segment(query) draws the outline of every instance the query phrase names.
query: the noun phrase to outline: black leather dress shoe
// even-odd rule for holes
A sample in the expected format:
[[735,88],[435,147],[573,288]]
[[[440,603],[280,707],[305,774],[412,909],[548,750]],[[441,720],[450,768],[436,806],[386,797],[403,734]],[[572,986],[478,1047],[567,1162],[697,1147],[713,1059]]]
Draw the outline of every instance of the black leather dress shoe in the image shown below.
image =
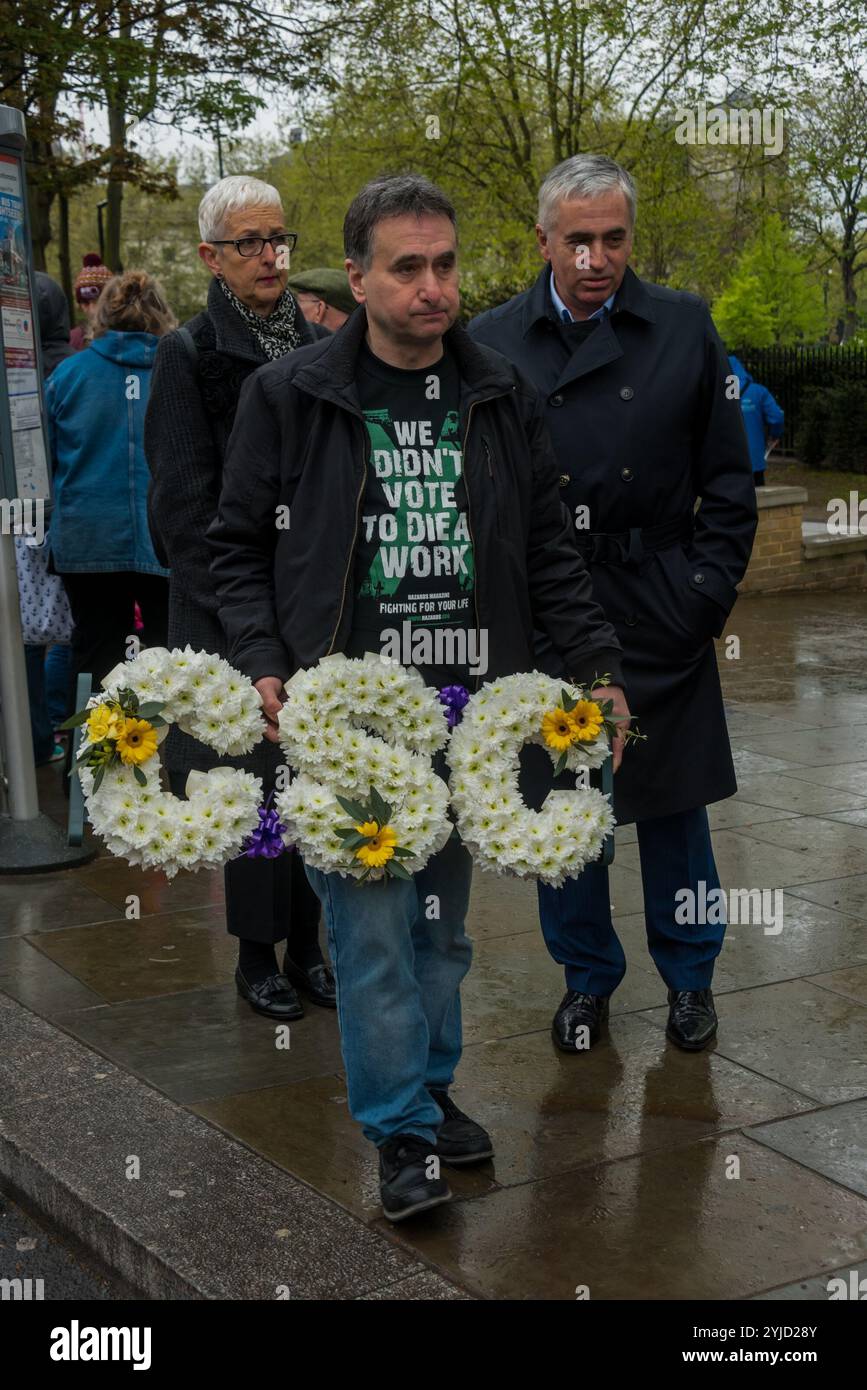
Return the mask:
[[283,1022],[299,1019],[304,1016],[304,1011],[295,989],[285,975],[275,973],[257,984],[251,985],[242,974],[240,968],[236,968],[235,981],[239,995],[247,1001],[256,1012]]
[[305,970],[295,964],[286,953],[284,957],[283,972],[293,985],[315,1004],[332,1009],[336,1008],[336,987],[334,975],[330,968],[322,962]]
[[609,1014],[609,998],[571,990],[567,990],[552,1022],[552,1037],[557,1046],[563,1051],[572,1052],[587,1050],[599,1040],[602,1025],[607,1022]]
[[449,1201],[452,1195],[446,1182],[439,1174],[438,1163],[431,1164],[431,1159],[436,1157],[435,1147],[416,1135],[403,1134],[392,1137],[379,1150],[379,1166],[381,1199],[384,1213],[389,1220],[396,1222]]
[[436,1152],[443,1161],[453,1166],[462,1166],[490,1159],[493,1155],[492,1139],[484,1128],[461,1111],[445,1091],[428,1088],[429,1094],[443,1111],[444,1119],[437,1132]]
[[691,1051],[702,1050],[716,1035],[718,1023],[711,988],[698,991],[668,991],[669,1015],[666,1036],[680,1048]]

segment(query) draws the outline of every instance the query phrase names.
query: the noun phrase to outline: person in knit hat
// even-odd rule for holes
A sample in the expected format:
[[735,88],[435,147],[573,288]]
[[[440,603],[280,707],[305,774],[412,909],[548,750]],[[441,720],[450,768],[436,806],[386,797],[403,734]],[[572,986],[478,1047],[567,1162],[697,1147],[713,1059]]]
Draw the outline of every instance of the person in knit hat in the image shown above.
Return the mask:
[[75,325],[70,334],[70,342],[75,352],[88,346],[92,340],[96,306],[103,288],[113,277],[113,272],[104,265],[98,253],[86,253],[83,258],[83,263],[74,283],[74,290],[76,301],[85,314],[85,324]]

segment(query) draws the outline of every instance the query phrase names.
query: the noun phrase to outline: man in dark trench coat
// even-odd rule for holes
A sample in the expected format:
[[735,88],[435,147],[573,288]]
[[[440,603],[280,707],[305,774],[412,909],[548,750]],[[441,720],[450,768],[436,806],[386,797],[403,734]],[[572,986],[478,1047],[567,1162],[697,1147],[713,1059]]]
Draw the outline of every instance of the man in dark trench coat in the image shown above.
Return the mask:
[[[738,399],[729,399],[727,358],[704,302],[695,295],[642,282],[629,267],[635,218],[636,188],[628,173],[607,157],[577,154],[552,170],[540,189],[537,238],[545,266],[532,288],[472,321],[470,334],[504,354],[532,380],[547,402],[546,417],[561,471],[561,495],[576,524],[576,539],[591,569],[595,595],[624,648],[623,673],[630,708],[645,741],[632,743],[614,780],[614,808],[618,823],[637,823],[649,952],[669,991],[668,1038],[686,1050],[700,1050],[715,1036],[717,1023],[710,986],[726,925],[702,920],[708,893],[719,886],[705,807],[737,790],[713,642],[723,629],[749,559],[757,518],[749,455]],[[540,918],[548,950],[565,967],[567,992],[553,1020],[553,1039],[567,1052],[593,1044],[607,1018],[609,998],[625,974],[625,957],[611,920],[607,869],[596,864],[558,890],[539,884]],[[539,643],[539,666],[559,675],[550,653]]]

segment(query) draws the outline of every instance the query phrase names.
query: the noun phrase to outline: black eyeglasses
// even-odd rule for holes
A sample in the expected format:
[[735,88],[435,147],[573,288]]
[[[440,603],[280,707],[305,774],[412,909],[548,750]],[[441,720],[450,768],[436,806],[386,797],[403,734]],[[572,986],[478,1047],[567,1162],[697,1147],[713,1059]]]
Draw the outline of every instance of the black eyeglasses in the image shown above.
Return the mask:
[[262,254],[266,242],[270,244],[275,251],[284,247],[288,248],[290,252],[294,250],[297,243],[297,234],[289,232],[267,238],[257,237],[248,237],[231,240],[213,240],[211,245],[233,245],[240,256],[245,257],[256,257]]

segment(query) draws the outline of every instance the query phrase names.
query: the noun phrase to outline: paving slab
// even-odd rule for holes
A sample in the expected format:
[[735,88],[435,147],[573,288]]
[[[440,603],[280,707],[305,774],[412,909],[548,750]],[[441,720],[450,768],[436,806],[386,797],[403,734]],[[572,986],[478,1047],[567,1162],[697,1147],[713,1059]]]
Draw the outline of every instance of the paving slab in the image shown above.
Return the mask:
[[[720,995],[716,1001],[720,1024],[714,1046],[717,1052],[758,1074],[827,1105],[867,1097],[867,1009],[851,999],[798,979]],[[668,1011],[656,1010],[644,1015],[664,1029]]]
[[34,936],[31,943],[44,955],[86,984],[104,1001],[112,1003],[155,996],[163,996],[224,984],[232,978],[237,961],[237,942],[227,934],[222,907],[210,906],[145,916],[140,920],[124,920]]
[[750,1137],[801,1163],[805,1166],[867,1197],[867,1100],[834,1106],[832,1110],[821,1110],[752,1128],[747,1131]]
[[101,996],[75,976],[52,961],[36,948],[32,938],[8,937],[0,939],[0,990],[47,1017],[72,1009],[92,1006],[101,1002]]
[[78,869],[47,875],[0,875],[0,937],[22,936],[37,932],[57,930],[76,925],[116,920],[122,915],[120,910],[86,885],[83,879],[84,869]]
[[853,1279],[861,1285],[860,1298],[864,1298],[867,1293],[867,1263],[860,1265],[844,1266],[837,1270],[826,1272],[752,1296],[749,1301],[831,1301],[832,1291],[838,1301],[842,1301],[840,1288],[831,1284],[832,1280],[841,1279],[845,1285],[847,1298],[851,1292]]
[[59,1015],[57,1022],[66,1030],[175,1100],[190,1103],[232,1093],[338,1071],[342,1066],[336,1012],[311,1006],[303,1019],[284,1026],[251,1010],[232,985],[149,998]]
[[[852,1262],[867,1260],[867,1200],[737,1133],[495,1191],[483,1200],[443,1209],[435,1227],[399,1233],[406,1250],[421,1254],[447,1274],[460,1270],[462,1283],[483,1298],[525,1300],[575,1300],[577,1288],[587,1287],[590,1300],[711,1300],[742,1298]],[[732,1158],[739,1159],[739,1178],[725,1176],[736,1171]]]

